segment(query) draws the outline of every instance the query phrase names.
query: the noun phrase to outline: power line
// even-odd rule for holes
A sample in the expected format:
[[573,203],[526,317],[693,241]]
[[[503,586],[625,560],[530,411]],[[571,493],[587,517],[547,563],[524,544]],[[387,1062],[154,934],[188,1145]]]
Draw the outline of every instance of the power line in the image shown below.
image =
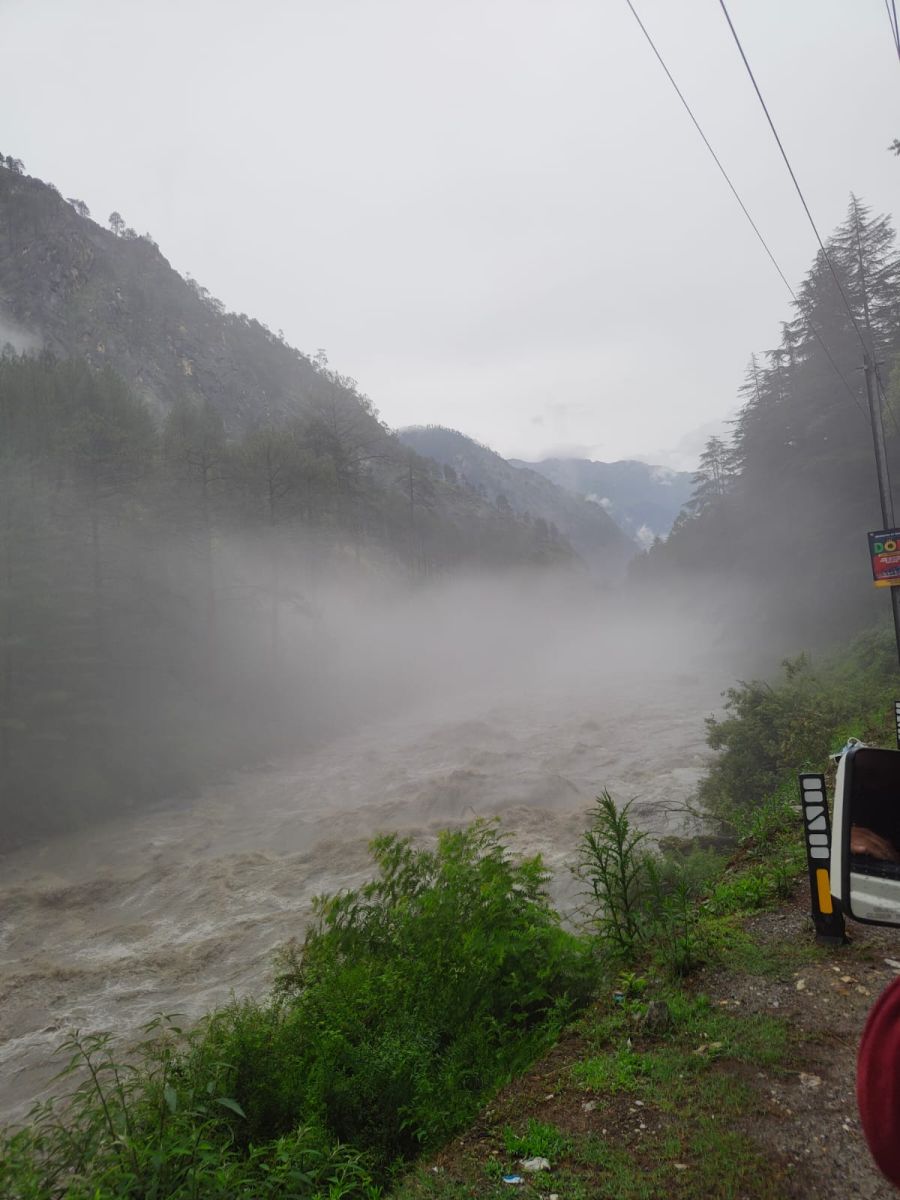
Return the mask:
[[[724,0],[719,0],[720,5],[771,130],[810,224],[815,235],[826,263],[837,287],[845,308],[862,347],[865,356],[870,351],[854,312],[819,231],[774,123],[731,18]],[[884,389],[876,364],[876,380],[880,393],[884,398]],[[894,29],[894,17],[896,13],[895,0],[891,0],[892,8],[891,22]],[[900,434],[893,412],[889,409],[896,432]],[[875,360],[874,345],[871,352]]]
[[792,290],[789,282],[752,217],[715,151],[705,134],[696,117],[638,14],[630,0],[625,0],[629,8],[680,100],[736,200],[773,265],[788,289]]
[[[750,213],[667,65],[631,0],[625,0],[632,14],[678,97],[755,234],[799,310],[800,300]],[[841,371],[812,321],[807,318],[806,322],[809,330],[817,340],[835,373],[840,380],[851,399],[868,422],[868,418],[860,400]]]
[[723,12],[776,142],[812,229],[843,301],[846,310],[864,350],[869,351],[856,318],[813,217],[797,178],[783,145],[730,16],[724,0],[718,0]]
[[896,0],[885,0],[885,6],[891,27],[894,44],[899,60],[900,58],[900,25],[898,25],[898,19],[896,5]]

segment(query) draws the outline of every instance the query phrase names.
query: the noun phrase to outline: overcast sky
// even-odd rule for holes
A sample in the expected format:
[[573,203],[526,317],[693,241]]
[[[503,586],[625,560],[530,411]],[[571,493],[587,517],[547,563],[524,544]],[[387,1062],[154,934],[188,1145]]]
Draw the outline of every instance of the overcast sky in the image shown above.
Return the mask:
[[[178,271],[191,274],[230,308],[258,317],[306,352],[326,349],[332,367],[355,377],[389,424],[440,423],[460,429],[507,455],[581,454],[602,459],[636,457],[690,468],[705,437],[731,414],[749,354],[775,344],[790,301],[621,0],[0,0],[0,150],[24,159],[27,171],[86,201],[98,220],[116,208],[138,232],[149,231]],[[900,68],[882,0],[731,0],[730,10],[820,228],[828,232],[843,218],[851,189],[880,213],[897,210],[900,162],[885,149],[900,132]],[[815,255],[813,238],[715,0],[634,0],[640,13],[790,279],[799,282]]]

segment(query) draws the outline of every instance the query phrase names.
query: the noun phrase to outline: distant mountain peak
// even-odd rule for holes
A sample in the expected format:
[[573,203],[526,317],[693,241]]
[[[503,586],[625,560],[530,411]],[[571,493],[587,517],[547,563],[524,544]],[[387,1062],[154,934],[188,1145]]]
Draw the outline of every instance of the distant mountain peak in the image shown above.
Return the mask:
[[573,494],[582,496],[600,505],[642,548],[647,548],[658,537],[665,538],[692,491],[692,474],[634,460],[620,460],[608,463],[595,460],[556,457],[534,462],[512,460],[514,464],[532,469]]

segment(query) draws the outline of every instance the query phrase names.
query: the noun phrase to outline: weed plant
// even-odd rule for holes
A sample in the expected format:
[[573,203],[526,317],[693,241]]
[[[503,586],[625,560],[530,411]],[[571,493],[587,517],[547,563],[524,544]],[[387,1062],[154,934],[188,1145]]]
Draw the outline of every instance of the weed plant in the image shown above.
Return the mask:
[[357,1150],[328,1141],[318,1130],[302,1125],[279,1137],[241,1150],[236,1132],[246,1117],[240,1104],[222,1090],[229,1066],[215,1063],[205,1075],[190,1069],[190,1048],[204,1036],[202,1028],[187,1038],[187,1054],[182,1032],[170,1019],[160,1018],[147,1027],[148,1040],[138,1048],[130,1065],[117,1062],[108,1035],[73,1035],[62,1048],[69,1058],[60,1076],[81,1080],[68,1096],[36,1106],[27,1127],[0,1138],[0,1195],[6,1200],[122,1200],[140,1197],[149,1200],[250,1200],[280,1197],[377,1200],[382,1190],[373,1182],[369,1164]]
[[619,809],[608,791],[603,790],[589,814],[590,825],[582,836],[576,874],[584,887],[587,921],[602,947],[612,956],[629,962],[645,938],[645,905],[648,891],[646,869],[649,856],[645,847],[647,832],[635,829],[629,818],[632,800]]
[[647,834],[634,828],[629,817],[632,801],[619,808],[606,790],[599,797],[590,814],[591,825],[582,836],[576,874],[583,886],[586,902],[583,910],[586,927],[607,970],[621,969],[650,957],[668,974],[681,977],[703,962],[699,901],[704,891],[706,876],[685,868],[675,857],[665,858],[648,846]]
[[570,1140],[564,1135],[554,1125],[536,1120],[532,1117],[528,1121],[523,1133],[517,1133],[508,1125],[503,1132],[504,1148],[509,1159],[513,1161],[534,1158],[545,1158],[554,1163],[570,1149]]

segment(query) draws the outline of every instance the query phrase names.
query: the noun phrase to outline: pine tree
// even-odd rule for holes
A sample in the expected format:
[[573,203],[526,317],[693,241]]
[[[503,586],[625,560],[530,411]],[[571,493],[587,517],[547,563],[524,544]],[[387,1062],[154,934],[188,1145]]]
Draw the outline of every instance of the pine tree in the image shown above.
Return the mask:
[[701,513],[719,503],[731,490],[735,476],[733,451],[719,436],[713,436],[708,439],[697,470],[692,479],[694,490],[687,507],[694,513]]

